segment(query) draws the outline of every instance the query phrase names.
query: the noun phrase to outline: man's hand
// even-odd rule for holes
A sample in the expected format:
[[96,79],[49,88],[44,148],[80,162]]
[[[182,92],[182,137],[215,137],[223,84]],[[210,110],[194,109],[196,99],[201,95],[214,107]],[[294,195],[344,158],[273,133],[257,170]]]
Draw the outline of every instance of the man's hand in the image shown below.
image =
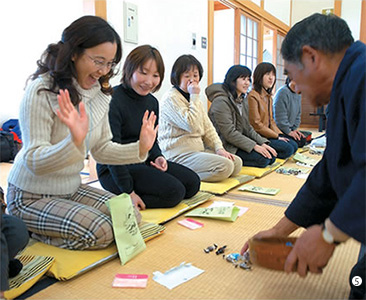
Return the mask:
[[[298,226],[294,223],[284,216],[274,227],[268,230],[265,230],[258,233],[252,237],[258,239],[276,237],[286,237],[298,228]],[[248,249],[248,240],[244,245],[241,250],[241,255],[243,255]]]
[[322,229],[320,225],[313,225],[306,230],[298,239],[288,257],[285,264],[285,271],[288,273],[296,271],[301,277],[305,277],[307,275],[308,271],[312,273],[322,273],[323,268],[326,266],[335,249],[335,245],[329,244],[325,242],[322,236]]
[[[273,228],[270,228],[272,229],[262,231],[254,235],[251,239],[259,239],[275,237],[279,237],[279,235],[277,231]],[[249,244],[248,241],[246,241],[240,252],[242,256],[249,248]]]

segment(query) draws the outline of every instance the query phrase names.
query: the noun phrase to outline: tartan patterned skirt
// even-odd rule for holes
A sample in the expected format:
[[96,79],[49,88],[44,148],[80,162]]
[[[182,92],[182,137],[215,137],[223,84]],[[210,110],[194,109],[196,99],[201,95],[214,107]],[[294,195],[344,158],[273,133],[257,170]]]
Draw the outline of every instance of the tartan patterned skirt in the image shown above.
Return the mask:
[[114,240],[110,213],[105,203],[115,194],[83,184],[82,183],[74,194],[54,195],[36,194],[24,191],[9,183],[7,197],[8,209],[9,213],[22,219],[25,223],[33,238],[42,242],[62,248],[75,250],[92,249],[97,249],[106,247]]

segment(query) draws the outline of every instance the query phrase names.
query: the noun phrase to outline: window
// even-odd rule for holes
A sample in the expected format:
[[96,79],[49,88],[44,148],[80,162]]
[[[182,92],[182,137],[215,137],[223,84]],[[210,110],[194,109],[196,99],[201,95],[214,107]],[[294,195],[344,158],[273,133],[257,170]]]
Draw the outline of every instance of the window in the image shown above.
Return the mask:
[[240,18],[240,64],[246,66],[252,70],[257,66],[258,62],[258,22],[248,17],[241,13]]

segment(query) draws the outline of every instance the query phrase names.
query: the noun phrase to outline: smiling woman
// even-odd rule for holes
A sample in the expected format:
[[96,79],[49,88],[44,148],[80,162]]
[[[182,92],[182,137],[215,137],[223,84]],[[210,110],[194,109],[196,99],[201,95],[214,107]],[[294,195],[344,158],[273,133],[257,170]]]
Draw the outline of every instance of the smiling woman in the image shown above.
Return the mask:
[[[113,72],[112,66],[115,66],[116,62],[114,61],[117,49],[117,43],[106,42],[93,47],[86,50],[82,53],[72,58],[72,60],[74,63],[76,71],[78,75],[77,80],[80,86],[85,89],[90,89],[101,78],[111,72]],[[108,86],[107,82],[102,82],[103,87]]]
[[[101,184],[105,189],[117,194],[128,193],[134,202],[140,209],[151,208],[163,208],[176,206],[181,200],[194,196],[198,191],[200,184],[199,177],[191,170],[179,164],[167,161],[161,152],[159,145],[156,140],[150,152],[146,163],[134,164],[124,166],[109,164],[97,164],[98,176]],[[164,63],[159,51],[149,45],[143,45],[134,49],[127,57],[123,67],[123,73],[121,84],[116,87],[110,104],[109,119],[113,136],[113,141],[123,144],[138,140],[141,127],[141,118],[147,110],[159,115],[159,109],[158,100],[151,94],[160,88],[164,77]]]
[[[155,140],[156,134],[155,122],[156,116],[152,113],[149,118],[146,113],[142,118],[142,123],[139,141],[122,145],[111,141],[112,136],[108,121],[108,106],[112,89],[108,81],[114,74],[113,66],[120,61],[122,54],[121,40],[115,30],[103,19],[93,16],[84,16],[71,23],[63,32],[59,43],[50,44],[37,63],[38,69],[31,77],[31,81],[26,90],[21,106],[19,117],[23,140],[23,146],[16,158],[8,178],[9,185],[7,199],[9,213],[22,218],[34,238],[48,244],[69,249],[104,248],[114,240],[110,215],[106,203],[114,194],[80,184],[80,172],[84,166],[84,159],[89,150],[96,161],[104,163],[121,164],[143,162]],[[136,217],[140,220],[140,215],[136,209]]]

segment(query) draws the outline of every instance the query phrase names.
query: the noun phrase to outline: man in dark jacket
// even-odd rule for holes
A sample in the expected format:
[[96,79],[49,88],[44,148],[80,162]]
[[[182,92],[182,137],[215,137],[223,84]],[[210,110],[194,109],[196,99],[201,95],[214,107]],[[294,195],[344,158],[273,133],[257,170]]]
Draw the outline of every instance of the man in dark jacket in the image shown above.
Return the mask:
[[[365,128],[366,68],[366,45],[360,42],[355,42],[345,21],[333,15],[329,16],[315,14],[296,24],[288,33],[282,45],[281,51],[288,76],[296,82],[296,92],[301,92],[303,98],[307,98],[315,106],[329,104],[329,115],[327,131],[327,146],[322,159],[314,168],[307,180],[286,211],[284,217],[271,229],[258,233],[255,237],[286,236],[301,226],[307,228],[297,241],[285,264],[285,271],[290,272],[296,270],[300,276],[306,276],[307,272],[321,273],[332,255],[336,245],[352,238],[360,242],[363,247],[366,241],[365,195],[365,176],[366,148]],[[365,256],[363,255],[352,271],[350,279],[352,299],[365,299]],[[241,251],[243,252],[248,248],[246,243]],[[355,281],[354,276],[361,280]]]

